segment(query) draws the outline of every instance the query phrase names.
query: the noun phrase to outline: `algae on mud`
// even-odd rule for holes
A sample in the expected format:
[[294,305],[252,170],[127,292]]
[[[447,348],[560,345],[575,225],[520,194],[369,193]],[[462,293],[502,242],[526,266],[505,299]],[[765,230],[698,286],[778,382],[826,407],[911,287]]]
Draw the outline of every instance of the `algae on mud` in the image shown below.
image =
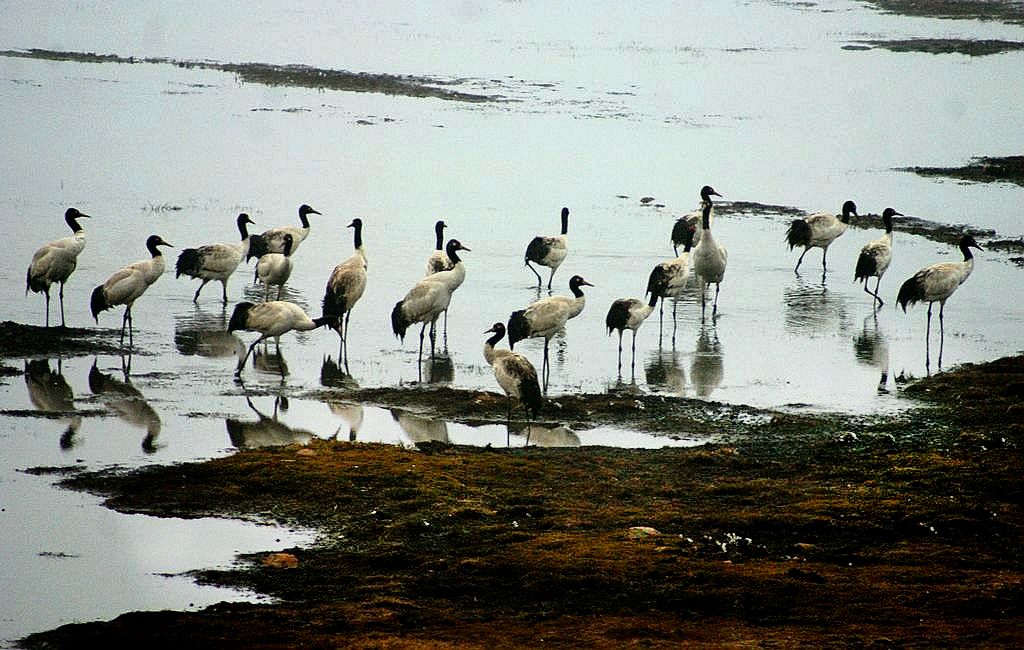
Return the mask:
[[303,87],[324,90],[379,93],[415,97],[428,97],[474,103],[498,101],[497,97],[451,90],[443,87],[460,82],[418,76],[350,72],[346,70],[324,69],[306,65],[278,65],[252,62],[248,63],[223,63],[211,61],[185,61],[159,57],[140,58],[115,55],[33,48],[25,50],[0,50],[0,56],[86,63],[151,64],[166,64],[186,68],[199,68],[233,73],[243,82],[275,86]]
[[633,450],[474,449],[435,444],[419,450],[318,440],[309,446],[246,451],[213,461],[135,470],[80,473],[63,480],[67,487],[101,493],[116,510],[182,517],[210,515],[313,524],[323,533],[315,547],[288,549],[298,562],[283,570],[253,554],[232,570],[194,572],[198,581],[251,588],[279,599],[275,604],[223,604],[198,612],[133,612],[105,622],[64,626],[23,640],[29,649],[77,643],[197,643],[231,647],[364,646],[415,647],[438,645],[508,647],[538,644],[571,647],[642,643],[648,645],[1013,645],[1024,629],[1024,521],[1020,489],[1024,358],[1012,357],[936,375],[904,390],[929,402],[899,418],[871,420],[821,416],[777,417],[727,445],[651,451]]

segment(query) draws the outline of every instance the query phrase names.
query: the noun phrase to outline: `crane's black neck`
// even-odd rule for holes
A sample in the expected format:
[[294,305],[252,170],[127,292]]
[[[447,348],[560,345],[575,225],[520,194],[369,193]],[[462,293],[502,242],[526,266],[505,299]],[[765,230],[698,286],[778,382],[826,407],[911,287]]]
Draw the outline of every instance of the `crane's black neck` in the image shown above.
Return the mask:
[[505,335],[505,329],[501,329],[493,333],[491,337],[486,340],[486,343],[493,348]]
[[570,289],[573,294],[576,298],[580,298],[584,296],[582,285],[579,281],[574,278],[570,283]]
[[453,266],[461,262],[461,260],[458,254],[458,249],[455,244],[454,239],[447,244],[446,253],[451,262]]
[[161,256],[162,254],[157,245],[163,241],[157,237],[152,236],[147,239],[147,248],[153,258]]
[[241,237],[242,242],[247,239],[249,235],[247,228],[247,225],[250,221],[248,214],[242,213],[237,217],[237,224]]
[[846,224],[850,223],[852,217],[857,215],[856,205],[852,201],[847,201],[843,204],[842,213],[840,217],[840,221]]
[[310,228],[310,225],[307,214],[314,213],[320,214],[313,209],[309,206],[304,204],[299,209],[299,218],[303,228],[307,229]]
[[444,249],[443,235],[444,229],[446,224],[442,221],[438,221],[435,225],[436,242],[435,246],[435,250],[440,251]]
[[363,244],[361,230],[362,232],[362,223],[360,219],[353,220],[354,237],[353,235],[354,247],[357,250],[361,248]]
[[893,220],[892,215],[887,214],[883,214],[882,220],[885,228],[885,232],[891,234],[893,231]]
[[568,223],[569,211],[567,207],[563,207],[561,213],[561,235],[567,235]]
[[964,257],[964,262],[970,261],[973,257],[973,254],[967,241],[962,239],[959,243],[959,247]]
[[653,309],[657,304],[657,302],[660,296],[658,292],[652,290],[650,297],[648,301],[648,305]]
[[77,233],[83,230],[78,221],[79,213],[76,211],[68,210],[65,215],[65,220],[67,224],[71,229],[73,233]]
[[[702,208],[702,228],[705,230],[710,230],[710,216],[712,208],[712,204],[709,200]],[[691,237],[691,243],[692,241],[692,235]]]

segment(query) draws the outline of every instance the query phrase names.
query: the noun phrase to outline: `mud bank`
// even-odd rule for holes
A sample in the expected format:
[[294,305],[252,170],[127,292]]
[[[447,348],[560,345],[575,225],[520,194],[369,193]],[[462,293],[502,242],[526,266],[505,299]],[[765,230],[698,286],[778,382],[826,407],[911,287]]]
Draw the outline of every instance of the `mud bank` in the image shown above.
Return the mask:
[[24,639],[25,648],[53,648],[86,642],[180,644],[225,647],[405,647],[618,646],[634,642],[657,647],[743,645],[844,646],[1013,645],[1024,631],[1024,522],[1020,484],[1024,402],[1024,357],[965,367],[914,383],[903,391],[922,404],[904,417],[871,421],[829,417],[776,418],[747,426],[728,444],[650,451],[606,449],[477,449],[435,444],[417,449],[323,441],[306,446],[242,452],[214,461],[124,472],[115,469],[67,476],[65,487],[102,494],[115,510],[173,517],[221,516],[316,526],[322,534],[315,547],[245,556],[233,570],[194,572],[196,581],[255,589],[279,599],[276,604],[221,604],[199,612],[133,612],[108,622],[69,625]]

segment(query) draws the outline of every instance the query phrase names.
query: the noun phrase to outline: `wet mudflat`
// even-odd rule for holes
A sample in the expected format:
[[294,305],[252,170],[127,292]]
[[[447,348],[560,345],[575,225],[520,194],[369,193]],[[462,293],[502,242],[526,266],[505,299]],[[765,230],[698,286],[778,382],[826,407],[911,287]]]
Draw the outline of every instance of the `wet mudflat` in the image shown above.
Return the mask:
[[107,622],[71,625],[27,638],[26,647],[65,647],[73,643],[185,643],[225,647],[420,647],[446,644],[475,647],[616,645],[627,641],[657,646],[702,645],[871,646],[1014,645],[1024,631],[1021,489],[1024,389],[1024,357],[968,366],[911,384],[902,393],[917,406],[896,419],[780,415],[735,431],[730,443],[653,451],[594,448],[583,450],[469,448],[427,443],[418,451],[391,446],[316,440],[308,445],[246,451],[209,462],[80,473],[62,481],[66,487],[103,494],[112,509],[174,517],[220,516],[264,519],[315,527],[321,534],[313,546],[249,555],[236,569],[194,572],[198,582],[247,587],[280,599],[276,604],[223,604],[198,612],[133,612]]

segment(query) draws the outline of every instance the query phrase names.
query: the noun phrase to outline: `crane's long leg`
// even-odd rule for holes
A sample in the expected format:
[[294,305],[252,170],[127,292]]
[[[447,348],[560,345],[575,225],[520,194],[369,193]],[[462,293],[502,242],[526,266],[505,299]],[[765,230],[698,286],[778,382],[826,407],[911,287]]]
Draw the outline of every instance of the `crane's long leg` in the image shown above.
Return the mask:
[[44,292],[46,300],[46,319],[45,321],[46,327],[49,327],[50,297],[49,292],[49,288],[47,287]]
[[241,360],[237,367],[235,372],[236,376],[240,375],[249,357],[253,352],[256,346],[267,337],[261,336],[256,339],[249,347],[246,353]]
[[547,286],[547,288],[549,292],[552,290],[552,286],[553,276],[557,268],[553,267],[552,267],[550,272],[549,279]]
[[926,370],[930,368],[930,327],[932,312],[932,304],[934,303],[929,303],[929,306],[927,314],[926,339]]
[[59,296],[61,316],[61,326],[66,327],[64,307],[64,295],[63,297],[64,282],[61,282],[59,289]]
[[539,273],[534,268],[529,261],[526,261],[525,264],[537,277],[538,285],[537,284],[538,290],[542,285],[542,279]]
[[938,367],[941,372],[944,343],[944,301],[940,303],[940,311],[939,315],[940,325],[940,345],[938,359]]
[[803,252],[799,258],[797,263],[794,269],[794,272],[798,272],[800,266],[803,260],[804,256],[808,251],[810,247],[805,247]]
[[827,251],[827,246],[823,248],[823,256],[822,260],[823,268],[823,277],[827,267],[826,261]]
[[422,359],[423,345],[423,341],[426,327],[426,323],[425,321],[421,327],[421,330],[419,338],[418,364]]
[[222,286],[222,302],[226,305],[228,301],[227,292],[227,279],[223,279],[225,280],[221,280]]
[[203,279],[200,285],[197,289],[194,295],[193,302],[197,302],[201,291],[206,285],[210,281],[207,279]]
[[[880,308],[884,305],[884,301],[878,295],[879,291],[879,287],[881,278],[880,275],[876,281],[876,285],[874,293],[874,297],[878,302],[878,307]],[[867,284],[865,280],[865,288]]]
[[630,374],[633,374],[635,372],[637,361],[637,332],[635,329],[633,332],[633,358],[630,362]]
[[621,378],[621,370],[622,340],[622,330],[620,329],[618,333],[619,337],[618,344],[618,373]]

